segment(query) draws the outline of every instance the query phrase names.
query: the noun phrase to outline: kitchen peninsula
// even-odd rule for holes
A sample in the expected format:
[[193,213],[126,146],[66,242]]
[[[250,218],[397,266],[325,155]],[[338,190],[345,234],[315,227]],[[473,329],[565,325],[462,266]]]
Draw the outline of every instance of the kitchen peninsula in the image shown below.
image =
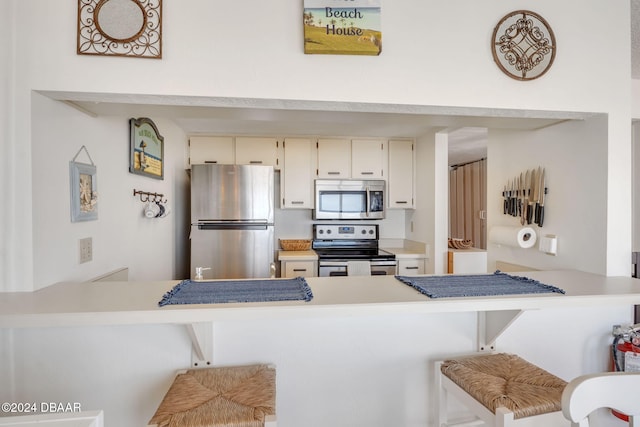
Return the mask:
[[[49,368],[48,382],[58,383],[56,396],[83,400],[83,408],[101,410],[117,425],[126,425],[125,420],[141,425],[152,415],[177,371],[191,366],[228,365],[267,362],[278,366],[278,421],[286,425],[328,426],[327,416],[333,419],[332,425],[360,425],[349,414],[372,405],[379,409],[367,421],[368,425],[393,425],[384,417],[412,410],[420,420],[400,426],[429,425],[423,421],[432,415],[433,388],[430,376],[431,362],[443,356],[487,349],[515,351],[527,358],[538,350],[555,355],[556,364],[551,371],[567,379],[583,373],[603,369],[611,323],[631,319],[631,305],[640,303],[640,280],[624,277],[608,277],[576,271],[536,271],[522,274],[567,292],[547,294],[431,299],[390,276],[307,277],[313,296],[310,302],[300,301],[157,306],[162,296],[176,285],[178,281],[61,283],[30,293],[4,293],[0,301],[0,328],[8,332],[18,344],[37,334],[66,344],[55,349],[38,339],[38,344],[49,350],[16,361],[16,381],[24,381],[28,374],[24,370],[36,365]],[[114,403],[96,395],[77,394],[82,384],[91,387],[102,382],[114,384],[128,399]],[[546,338],[542,347],[521,336],[521,325],[530,323]],[[316,411],[319,396],[341,411],[337,422],[334,414],[317,413],[309,420],[309,411]],[[564,328],[569,336],[556,333],[564,329],[544,322],[545,313],[565,313]],[[578,352],[574,339],[586,334],[598,345]],[[117,346],[125,359],[100,357],[107,345]],[[28,390],[19,397],[34,399],[40,396],[38,390]],[[563,347],[554,346],[555,335],[563,336]],[[65,365],[79,374],[70,381]],[[411,390],[411,397],[394,398],[404,390]],[[133,377],[124,387],[122,383],[124,375]],[[140,378],[140,369],[147,369],[147,376]],[[342,390],[332,389],[339,379]],[[146,367],[159,359],[158,366]],[[331,390],[333,395],[324,395],[324,390]]]
[[562,289],[566,294],[541,294],[431,299],[389,276],[307,277],[307,281],[313,293],[313,298],[310,302],[296,301],[157,306],[162,296],[176,285],[177,281],[155,282],[125,282],[59,283],[32,293],[4,293],[0,301],[0,327],[7,328],[133,324],[162,324],[173,323],[184,324],[224,320],[339,316],[345,314],[353,315],[425,313],[481,312],[548,309],[562,307],[585,307],[610,305],[629,306],[640,303],[640,279],[625,277],[609,277],[577,271],[537,271],[519,274]]

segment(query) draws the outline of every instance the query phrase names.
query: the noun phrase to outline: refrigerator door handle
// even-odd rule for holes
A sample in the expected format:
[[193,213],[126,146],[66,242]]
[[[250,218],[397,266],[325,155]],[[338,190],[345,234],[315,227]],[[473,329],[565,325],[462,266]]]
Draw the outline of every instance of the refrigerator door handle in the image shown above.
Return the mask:
[[252,222],[237,222],[233,221],[231,222],[202,223],[197,223],[197,228],[200,230],[231,230],[235,229],[250,230],[266,230],[269,226],[269,224],[265,222],[256,223]]

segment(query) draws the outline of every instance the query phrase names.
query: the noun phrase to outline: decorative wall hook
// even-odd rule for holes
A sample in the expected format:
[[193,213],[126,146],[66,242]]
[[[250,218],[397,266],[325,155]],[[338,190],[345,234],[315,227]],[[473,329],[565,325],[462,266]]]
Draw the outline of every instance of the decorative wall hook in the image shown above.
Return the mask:
[[164,199],[164,195],[161,193],[143,191],[134,189],[133,192],[133,196],[138,195],[141,202],[167,203],[167,199]]

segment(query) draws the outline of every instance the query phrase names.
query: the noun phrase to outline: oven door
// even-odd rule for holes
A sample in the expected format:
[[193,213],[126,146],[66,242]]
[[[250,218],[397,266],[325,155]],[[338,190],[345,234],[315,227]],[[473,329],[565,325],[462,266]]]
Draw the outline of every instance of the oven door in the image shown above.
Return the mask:
[[[319,260],[319,267],[318,276],[323,277],[348,276],[347,265],[347,261],[327,261]],[[370,262],[371,275],[396,275],[396,260],[376,260]]]

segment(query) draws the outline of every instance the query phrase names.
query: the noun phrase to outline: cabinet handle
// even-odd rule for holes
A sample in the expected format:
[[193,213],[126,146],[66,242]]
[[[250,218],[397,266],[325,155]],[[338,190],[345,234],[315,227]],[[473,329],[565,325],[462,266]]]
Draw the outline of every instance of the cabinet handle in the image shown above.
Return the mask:
[[294,268],[293,271],[296,272],[306,272],[307,270],[306,268],[302,269],[304,268]]
[[407,270],[416,270],[420,267],[416,266],[405,266],[407,267],[403,267]]
[[261,164],[264,163],[260,160],[252,160],[248,163],[253,164]]
[[304,201],[292,201],[291,204],[294,205],[300,205],[304,204]]
[[393,203],[400,204],[406,204],[409,202],[407,201],[397,201]]
[[360,173],[362,174],[360,175],[371,175],[375,174],[373,172],[365,171]]
[[203,163],[208,164],[215,164],[218,162],[214,160],[205,160],[205,162]]
[[331,172],[327,172],[328,175],[340,175],[340,172],[333,172],[329,171]]

